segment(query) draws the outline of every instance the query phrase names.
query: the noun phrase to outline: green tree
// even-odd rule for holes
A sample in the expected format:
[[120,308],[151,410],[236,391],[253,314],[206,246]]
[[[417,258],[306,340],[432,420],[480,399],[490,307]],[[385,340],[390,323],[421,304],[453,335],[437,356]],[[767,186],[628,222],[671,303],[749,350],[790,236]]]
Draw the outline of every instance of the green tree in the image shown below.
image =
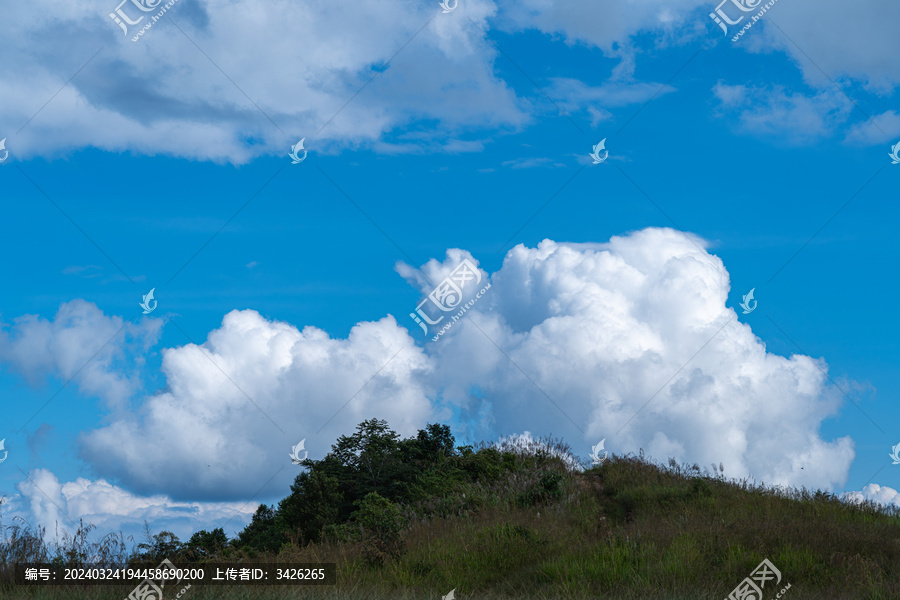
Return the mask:
[[367,493],[374,492],[393,501],[406,499],[409,484],[415,480],[417,473],[415,466],[404,461],[398,434],[388,428],[386,421],[372,418],[360,424],[353,435],[340,437],[324,460],[313,465],[313,469],[318,468],[337,480],[343,499],[338,512],[338,522],[345,522],[354,510],[354,501],[364,498]]
[[192,552],[196,556],[208,556],[218,554],[228,546],[228,540],[223,528],[216,528],[212,532],[205,530],[196,531],[185,545],[185,549]]
[[304,460],[301,465],[308,470],[296,476],[289,495],[275,507],[260,507],[250,524],[238,536],[233,545],[275,552],[290,538],[301,540],[305,543],[320,541],[325,530],[335,539],[351,540],[357,538],[353,517],[359,514],[359,503],[371,495],[391,503],[410,503],[435,494],[445,494],[463,484],[481,479],[495,479],[505,470],[516,467],[514,457],[487,448],[476,452],[470,447],[457,450],[448,425],[429,424],[414,437],[401,440],[397,433],[389,429],[386,421],[373,418],[360,423],[352,435],[339,437],[328,454],[320,460]]
[[339,508],[344,498],[339,490],[338,480],[318,469],[299,474],[291,488],[291,494],[279,503],[277,519],[282,529],[292,534],[299,534],[301,541],[310,542],[320,542],[322,531],[326,526],[338,523]]
[[160,562],[165,559],[176,559],[182,550],[182,545],[178,537],[173,533],[169,531],[163,531],[155,535],[150,535],[149,525],[145,522],[145,533],[147,537],[147,542],[138,544],[137,548],[140,552],[140,556],[141,560],[153,562]]
[[352,521],[360,527],[362,534],[363,549],[367,562],[374,565],[380,565],[390,558],[397,558],[403,550],[403,543],[401,537],[403,523],[398,506],[374,492],[368,494],[361,500],[354,502],[360,508],[353,513]]
[[262,504],[258,508],[247,527],[239,533],[235,541],[235,546],[253,549],[262,552],[277,552],[286,540],[285,531],[276,521],[276,513],[273,507]]
[[422,467],[429,467],[439,464],[448,458],[456,454],[454,447],[455,442],[448,425],[428,424],[424,430],[420,430],[415,439],[405,440],[407,446],[410,450],[410,457]]

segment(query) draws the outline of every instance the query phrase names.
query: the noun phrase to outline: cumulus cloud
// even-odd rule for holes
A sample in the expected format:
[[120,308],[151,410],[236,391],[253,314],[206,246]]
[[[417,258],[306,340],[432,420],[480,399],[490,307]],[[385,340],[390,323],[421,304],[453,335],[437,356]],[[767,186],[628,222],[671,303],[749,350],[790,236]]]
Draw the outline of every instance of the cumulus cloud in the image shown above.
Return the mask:
[[117,316],[107,316],[93,303],[77,299],[61,305],[53,320],[43,319],[36,315],[25,315],[15,319],[11,325],[0,322],[0,363],[5,363],[33,385],[39,384],[50,374],[67,381],[74,377],[75,382],[83,393],[103,398],[110,406],[120,406],[141,386],[137,374],[122,366],[137,352],[142,352],[157,342],[163,321],[150,318],[139,323],[130,323]]
[[62,484],[54,473],[46,469],[35,469],[30,472],[27,478],[17,485],[18,494],[8,498],[7,516],[28,516],[23,508],[28,508],[34,518],[32,525],[44,527],[54,538],[56,533],[71,535],[82,519],[86,525],[94,525],[100,533],[120,532],[137,537],[143,529],[144,521],[153,523],[156,529],[172,531],[182,539],[186,539],[197,530],[227,527],[229,536],[249,523],[257,505],[249,503],[176,502],[163,495],[139,497],[102,479],[94,481],[82,478]]
[[442,398],[476,414],[489,402],[490,420],[503,434],[533,429],[541,422],[541,431],[567,432],[566,439],[580,438],[585,450],[605,437],[608,450],[622,453],[644,451],[658,459],[669,457],[705,464],[723,462],[730,477],[752,476],[767,483],[832,487],[842,485],[854,456],[851,438],[826,441],[817,434],[822,421],[838,411],[840,395],[826,385],[823,362],[804,356],[782,357],[768,353],[747,325],[738,322],[734,310],[726,306],[729,283],[721,261],[681,233],[668,229],[648,229],[601,244],[562,244],[546,240],[533,249],[519,245],[507,254],[502,269],[491,276],[493,294],[490,304],[477,304],[458,327],[430,352],[436,360],[435,380]]
[[43,526],[50,532],[71,533],[71,529],[74,524],[72,519],[65,511],[65,501],[59,481],[51,472],[45,469],[36,469],[31,472],[26,480],[22,481],[16,486],[37,522],[32,525]]
[[82,455],[105,477],[113,477],[139,493],[165,493],[176,499],[226,500],[252,497],[272,479],[280,492],[297,473],[285,467],[290,448],[304,438],[311,453],[323,455],[337,436],[353,430],[359,422],[373,417],[384,418],[399,432],[413,435],[432,413],[422,374],[431,368],[424,353],[391,317],[355,325],[347,339],[334,339],[313,326],[301,330],[286,323],[269,321],[253,310],[230,312],[205,343],[164,350],[162,368],[168,384],[167,389],[146,399],[139,412],[118,414],[112,424],[84,435]]
[[845,500],[856,503],[861,503],[867,500],[886,506],[894,505],[900,508],[900,492],[892,488],[875,484],[869,484],[860,491],[847,492],[842,496]]

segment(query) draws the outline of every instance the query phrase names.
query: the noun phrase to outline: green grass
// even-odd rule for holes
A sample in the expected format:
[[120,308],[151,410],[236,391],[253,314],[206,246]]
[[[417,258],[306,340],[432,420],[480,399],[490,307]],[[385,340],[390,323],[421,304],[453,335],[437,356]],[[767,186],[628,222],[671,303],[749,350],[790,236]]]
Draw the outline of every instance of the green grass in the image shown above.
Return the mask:
[[[766,600],[790,583],[785,599],[852,599],[885,600],[900,598],[900,515],[872,504],[850,505],[829,494],[791,489],[775,489],[727,480],[694,467],[660,466],[636,457],[612,457],[603,465],[582,473],[568,472],[557,459],[518,457],[527,467],[459,485],[444,494],[397,506],[402,519],[401,550],[388,553],[380,565],[369,560],[365,541],[326,541],[304,545],[287,543],[276,557],[281,562],[336,562],[338,583],[332,587],[195,587],[182,596],[186,600],[274,599],[371,600],[439,599],[454,588],[458,599],[589,599],[642,600],[723,599],[766,557],[783,573],[780,586],[766,585]],[[0,588],[0,597],[46,599],[123,599],[131,588]],[[12,543],[0,547],[0,574],[17,560],[39,555],[42,545],[33,530],[20,530]],[[93,556],[98,550],[81,537],[51,551],[44,546],[45,558],[64,562],[76,556]],[[121,538],[106,539],[105,559],[127,559]],[[245,551],[226,551],[227,560],[251,559]]]

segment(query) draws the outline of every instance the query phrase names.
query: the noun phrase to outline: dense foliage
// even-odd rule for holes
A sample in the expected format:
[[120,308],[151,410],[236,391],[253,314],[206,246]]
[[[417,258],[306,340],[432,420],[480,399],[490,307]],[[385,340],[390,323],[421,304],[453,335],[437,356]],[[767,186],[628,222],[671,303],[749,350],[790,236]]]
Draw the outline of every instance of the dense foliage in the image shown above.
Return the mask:
[[327,536],[333,539],[351,539],[349,531],[361,524],[363,536],[370,528],[365,512],[373,503],[412,504],[462,485],[486,479],[495,479],[506,469],[516,468],[515,458],[510,452],[503,455],[494,448],[483,448],[476,452],[471,446],[454,448],[454,439],[447,425],[430,424],[415,437],[402,440],[383,420],[371,419],[360,424],[354,434],[340,437],[326,456],[320,460],[306,460],[301,463],[306,469],[297,476],[291,488],[291,493],[276,506],[261,506],[248,526],[234,539],[234,546],[248,551],[275,552],[284,544],[318,542]]

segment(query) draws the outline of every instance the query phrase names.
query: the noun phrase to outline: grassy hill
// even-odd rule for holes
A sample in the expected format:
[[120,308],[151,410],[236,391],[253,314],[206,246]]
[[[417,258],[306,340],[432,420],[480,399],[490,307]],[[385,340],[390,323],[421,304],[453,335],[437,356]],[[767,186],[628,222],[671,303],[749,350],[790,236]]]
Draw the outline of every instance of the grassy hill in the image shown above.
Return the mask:
[[[826,493],[763,487],[725,480],[717,469],[702,471],[698,466],[656,465],[639,456],[611,457],[600,466],[580,471],[564,443],[548,440],[530,447],[455,447],[446,427],[431,425],[416,438],[401,440],[380,421],[368,421],[352,436],[342,437],[322,461],[306,461],[289,495],[276,507],[261,506],[252,523],[232,541],[220,530],[199,533],[183,544],[166,531],[125,555],[122,537],[111,536],[93,547],[77,538],[51,550],[41,543],[35,530],[18,528],[13,539],[0,547],[0,571],[43,550],[45,559],[68,564],[100,554],[107,562],[169,559],[179,566],[210,560],[337,563],[337,584],[332,587],[192,587],[182,596],[185,600],[254,598],[391,599],[438,599],[455,589],[455,599],[724,599],[766,558],[781,572],[781,582],[767,581],[762,598],[793,599],[900,599],[900,515],[872,504],[852,505]],[[0,598],[125,598],[131,588],[17,588],[0,585]]]

